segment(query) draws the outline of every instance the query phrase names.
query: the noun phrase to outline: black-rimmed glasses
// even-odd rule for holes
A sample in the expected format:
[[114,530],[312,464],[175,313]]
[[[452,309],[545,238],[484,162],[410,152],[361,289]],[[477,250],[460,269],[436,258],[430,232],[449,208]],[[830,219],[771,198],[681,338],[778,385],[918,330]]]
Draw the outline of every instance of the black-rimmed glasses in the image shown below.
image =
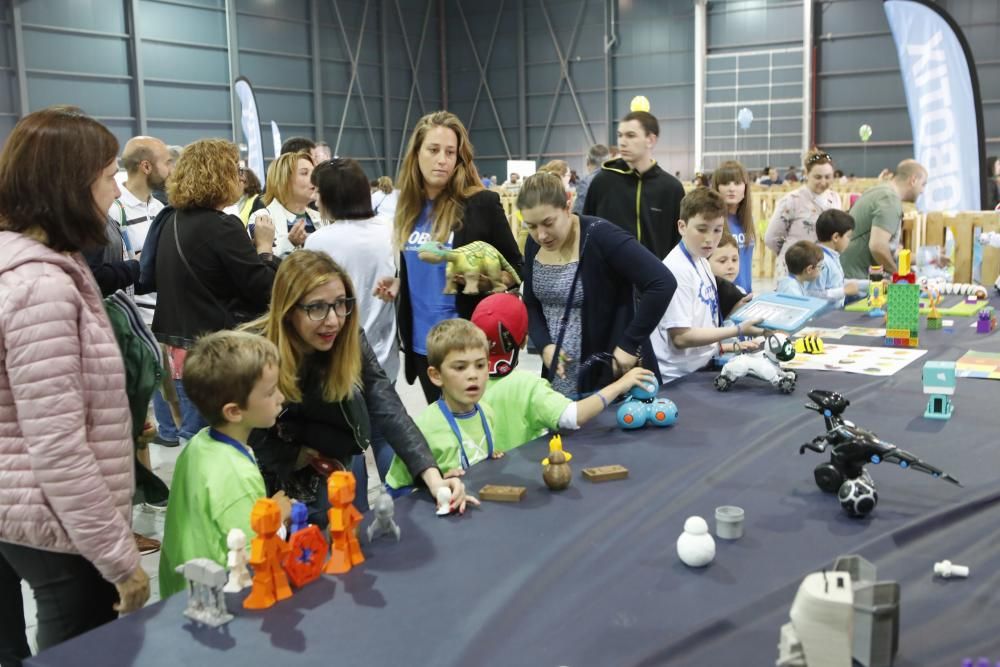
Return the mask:
[[350,315],[353,309],[355,301],[354,297],[346,298],[347,297],[338,299],[332,303],[322,302],[317,302],[305,304],[297,304],[297,307],[305,312],[308,318],[313,321],[324,321],[327,317],[332,309],[339,318],[345,318]]

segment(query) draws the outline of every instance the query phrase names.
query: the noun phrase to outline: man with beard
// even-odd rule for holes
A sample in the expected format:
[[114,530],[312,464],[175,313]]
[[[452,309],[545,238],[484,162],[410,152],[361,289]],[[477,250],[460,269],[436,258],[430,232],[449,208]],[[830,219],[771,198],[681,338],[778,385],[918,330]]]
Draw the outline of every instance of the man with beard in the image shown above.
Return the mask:
[[[163,190],[173,167],[173,159],[165,142],[152,137],[140,136],[130,139],[125,145],[120,160],[128,176],[121,187],[121,196],[114,201],[108,213],[111,220],[117,223],[122,233],[126,261],[135,259],[142,248],[151,224],[164,205],[152,195],[154,190]],[[155,294],[136,295],[135,300],[147,325],[151,324],[156,301]]]

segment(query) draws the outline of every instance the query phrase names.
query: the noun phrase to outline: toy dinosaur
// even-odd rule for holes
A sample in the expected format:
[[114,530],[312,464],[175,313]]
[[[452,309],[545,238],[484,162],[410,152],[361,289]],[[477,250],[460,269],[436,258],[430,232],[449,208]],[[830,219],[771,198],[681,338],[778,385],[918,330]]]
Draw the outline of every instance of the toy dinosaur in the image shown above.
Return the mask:
[[417,250],[419,259],[429,263],[447,262],[445,294],[457,294],[455,278],[460,275],[464,277],[465,284],[463,293],[470,295],[479,294],[479,281],[481,276],[489,279],[492,284],[494,293],[506,292],[507,287],[501,279],[501,272],[506,271],[519,283],[520,279],[516,271],[496,248],[485,242],[477,241],[457,248],[450,249],[440,242],[430,242],[422,244]]

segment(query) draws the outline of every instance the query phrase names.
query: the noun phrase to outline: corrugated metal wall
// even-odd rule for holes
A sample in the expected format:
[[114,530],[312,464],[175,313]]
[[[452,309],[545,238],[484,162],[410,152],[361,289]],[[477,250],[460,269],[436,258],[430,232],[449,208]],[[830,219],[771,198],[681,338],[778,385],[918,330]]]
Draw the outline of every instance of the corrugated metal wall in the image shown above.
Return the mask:
[[[395,172],[403,143],[418,116],[447,104],[470,126],[483,174],[504,174],[507,158],[566,159],[579,171],[590,143],[613,141],[615,125],[635,95],[646,95],[663,128],[655,156],[666,168],[689,177],[694,168],[694,0],[362,0],[2,0],[0,10],[0,139],[8,133],[21,110],[19,87],[27,93],[29,110],[55,103],[76,103],[101,119],[123,140],[143,130],[176,144],[207,136],[232,136],[231,76],[248,75],[257,90],[266,153],[270,153],[270,119],[277,121],[285,137],[298,134],[321,138],[362,161],[371,176]],[[911,138],[899,68],[881,3],[874,0],[814,1],[816,45],[815,142],[829,149],[844,171],[873,174],[911,154]],[[802,0],[709,0],[706,50],[712,56],[750,49],[766,50],[802,44]],[[963,28],[975,54],[984,102],[988,154],[1000,153],[1000,0],[939,0]],[[735,110],[706,109],[706,150],[726,151]],[[707,101],[726,100],[724,77],[708,76]],[[802,131],[788,113],[767,128],[775,135]],[[873,139],[864,151],[856,131],[863,122],[873,126]],[[762,85],[761,74],[743,74],[741,86]],[[617,36],[606,60],[605,40]],[[790,70],[770,76],[798,76]]]

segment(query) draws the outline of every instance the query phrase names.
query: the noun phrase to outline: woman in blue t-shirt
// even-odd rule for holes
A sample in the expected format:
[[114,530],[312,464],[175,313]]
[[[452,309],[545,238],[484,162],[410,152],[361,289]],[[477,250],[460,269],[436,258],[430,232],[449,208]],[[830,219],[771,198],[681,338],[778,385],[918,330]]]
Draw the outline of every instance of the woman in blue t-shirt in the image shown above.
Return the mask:
[[737,161],[725,161],[713,174],[711,187],[720,193],[726,202],[728,213],[728,228],[738,244],[740,269],[736,278],[733,282],[747,293],[751,293],[753,255],[756,238],[752,210],[752,196],[749,177],[745,167]]
[[[420,245],[433,240],[453,249],[479,240],[493,245],[520,275],[522,258],[497,194],[484,189],[473,161],[473,150],[465,127],[455,114],[440,110],[418,120],[397,177],[399,192],[394,223],[394,245],[400,253],[398,278],[386,277],[379,281],[374,294],[385,300],[399,298],[398,325],[404,353],[406,381],[411,384],[418,377],[428,404],[438,399],[440,390],[427,379],[426,335],[433,326],[443,320],[458,317],[469,319],[477,303],[491,292],[481,281],[481,295],[444,294],[446,265],[422,262],[416,253]],[[508,287],[516,286],[517,278],[505,273],[503,278]]]

